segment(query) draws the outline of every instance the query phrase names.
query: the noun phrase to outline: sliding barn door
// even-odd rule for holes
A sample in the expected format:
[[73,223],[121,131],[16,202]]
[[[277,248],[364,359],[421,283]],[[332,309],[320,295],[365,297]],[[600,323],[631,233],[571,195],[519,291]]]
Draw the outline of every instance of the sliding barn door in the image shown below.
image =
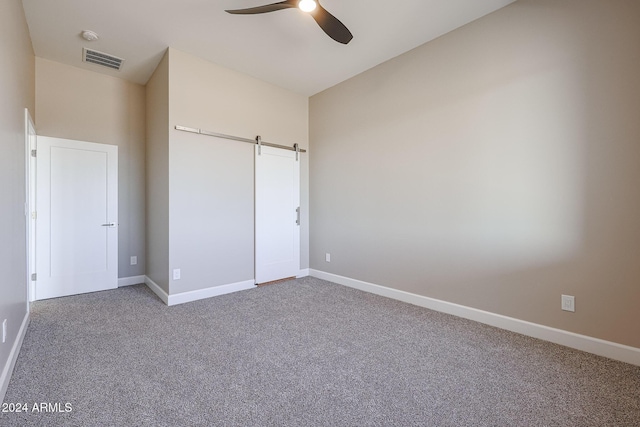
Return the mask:
[[258,284],[285,278],[297,276],[299,272],[300,256],[300,234],[299,217],[300,195],[300,163],[297,159],[296,153],[292,151],[262,146],[255,146],[255,243],[256,249],[255,264],[255,279]]
[[36,300],[117,288],[117,249],[118,243],[117,216],[118,212],[117,199],[117,146],[45,137],[37,137],[36,196],[37,209],[36,232]]

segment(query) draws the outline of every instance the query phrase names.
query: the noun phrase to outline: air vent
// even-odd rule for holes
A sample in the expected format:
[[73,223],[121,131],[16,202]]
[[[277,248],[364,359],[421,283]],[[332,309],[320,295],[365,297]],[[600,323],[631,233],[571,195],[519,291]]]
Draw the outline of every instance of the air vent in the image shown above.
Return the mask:
[[86,62],[95,64],[110,68],[116,70],[120,70],[121,67],[124,60],[120,58],[101,52],[85,48],[83,48],[83,61]]

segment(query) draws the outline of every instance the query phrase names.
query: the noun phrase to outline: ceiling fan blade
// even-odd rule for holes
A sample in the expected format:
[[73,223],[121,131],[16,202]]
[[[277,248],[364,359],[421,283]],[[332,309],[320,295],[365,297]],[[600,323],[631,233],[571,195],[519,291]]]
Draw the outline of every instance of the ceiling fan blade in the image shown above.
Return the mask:
[[296,8],[298,1],[296,0],[286,0],[280,2],[267,5],[249,8],[244,9],[228,10],[225,11],[231,14],[257,14],[266,13],[289,8]]
[[353,36],[352,34],[343,23],[325,9],[317,1],[317,6],[315,10],[309,13],[329,37],[342,44],[347,44],[352,40]]

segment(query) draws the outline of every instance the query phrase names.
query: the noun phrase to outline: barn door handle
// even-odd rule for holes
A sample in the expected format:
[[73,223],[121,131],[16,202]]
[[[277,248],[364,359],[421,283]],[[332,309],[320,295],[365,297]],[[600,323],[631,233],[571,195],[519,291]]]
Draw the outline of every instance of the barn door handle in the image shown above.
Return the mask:
[[299,225],[300,225],[300,207],[297,207],[296,210],[296,217],[297,215],[296,224]]

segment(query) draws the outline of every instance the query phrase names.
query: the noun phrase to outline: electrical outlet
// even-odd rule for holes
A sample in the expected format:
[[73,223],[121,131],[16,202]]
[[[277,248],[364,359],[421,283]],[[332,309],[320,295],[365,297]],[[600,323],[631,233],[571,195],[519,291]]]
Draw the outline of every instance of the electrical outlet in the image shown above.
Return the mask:
[[179,269],[174,269],[173,272],[173,280],[180,280],[181,278],[181,270]]
[[575,312],[575,297],[573,296],[565,295],[561,295],[561,306],[562,310],[571,312]]
[[130,259],[130,264],[133,265],[137,265],[138,261],[137,256],[131,256]]
[[4,319],[3,323],[2,324],[2,343],[4,343],[6,342],[7,328],[7,319]]
[[330,253],[326,253],[325,256],[325,261],[329,263],[331,262],[331,257]]

